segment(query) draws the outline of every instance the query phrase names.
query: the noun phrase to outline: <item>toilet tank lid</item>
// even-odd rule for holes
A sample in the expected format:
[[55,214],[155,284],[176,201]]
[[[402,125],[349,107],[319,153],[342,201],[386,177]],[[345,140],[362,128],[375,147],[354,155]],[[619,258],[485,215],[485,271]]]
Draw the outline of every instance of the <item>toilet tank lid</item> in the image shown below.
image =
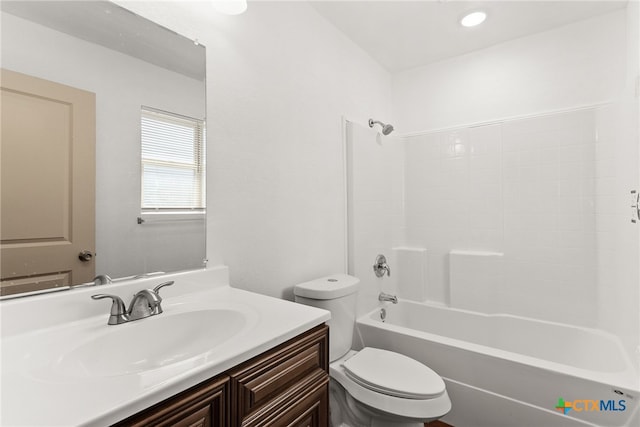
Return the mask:
[[358,278],[345,274],[336,274],[324,277],[296,285],[294,288],[294,295],[311,299],[324,300],[333,299],[349,295],[355,293],[360,282]]

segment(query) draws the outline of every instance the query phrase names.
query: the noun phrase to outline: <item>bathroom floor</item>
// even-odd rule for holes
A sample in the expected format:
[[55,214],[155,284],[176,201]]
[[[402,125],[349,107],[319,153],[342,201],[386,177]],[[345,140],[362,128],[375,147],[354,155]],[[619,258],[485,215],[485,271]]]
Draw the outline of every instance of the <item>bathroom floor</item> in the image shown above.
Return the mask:
[[425,423],[425,427],[455,427],[448,424],[438,420],[428,423]]

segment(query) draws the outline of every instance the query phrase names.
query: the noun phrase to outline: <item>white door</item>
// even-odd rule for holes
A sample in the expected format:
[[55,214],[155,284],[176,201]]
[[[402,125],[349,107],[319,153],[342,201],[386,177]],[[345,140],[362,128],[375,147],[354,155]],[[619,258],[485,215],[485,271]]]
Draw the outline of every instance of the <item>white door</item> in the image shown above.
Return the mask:
[[85,256],[85,262],[78,255],[84,251],[93,255],[95,246],[95,94],[82,90],[3,69],[0,75],[1,96],[0,101],[1,128],[0,219],[0,279],[0,290],[3,295],[81,283],[93,280],[95,271],[93,256]]

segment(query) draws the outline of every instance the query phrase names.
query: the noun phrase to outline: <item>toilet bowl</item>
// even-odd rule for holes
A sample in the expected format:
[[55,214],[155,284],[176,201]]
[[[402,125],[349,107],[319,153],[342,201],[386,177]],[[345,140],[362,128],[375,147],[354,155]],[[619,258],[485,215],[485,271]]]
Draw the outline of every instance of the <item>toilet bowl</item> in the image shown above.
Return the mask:
[[358,427],[362,426],[389,427],[422,427],[423,423],[443,417],[452,407],[442,378],[424,364],[401,354],[377,348],[366,347],[358,351],[351,349],[355,319],[355,302],[359,279],[346,275],[333,275],[297,285],[293,290],[297,302],[330,310],[332,317],[329,322],[330,346],[330,400],[331,422],[334,427]]
[[366,347],[359,351],[349,351],[346,355],[330,364],[330,377],[344,389],[348,398],[355,399],[356,409],[354,416],[355,420],[371,417],[373,422],[377,417],[387,422],[383,425],[414,425],[421,426],[426,422],[442,417],[451,409],[451,403],[446,392],[444,381],[431,369],[415,360],[400,354],[375,348]]

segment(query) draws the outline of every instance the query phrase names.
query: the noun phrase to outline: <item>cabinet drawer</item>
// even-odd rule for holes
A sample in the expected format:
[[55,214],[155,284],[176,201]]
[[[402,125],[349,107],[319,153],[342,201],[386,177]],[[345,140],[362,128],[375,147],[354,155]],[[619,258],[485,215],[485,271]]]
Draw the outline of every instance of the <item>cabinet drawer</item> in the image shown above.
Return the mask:
[[317,378],[311,379],[291,388],[278,398],[261,408],[243,421],[242,427],[328,427],[328,395],[328,378],[324,375],[320,374]]
[[[241,425],[247,416],[265,406],[276,409],[272,406],[292,389],[297,389],[301,383],[308,387],[314,387],[328,380],[328,329],[327,325],[322,325],[299,337],[294,339],[248,362],[230,373],[231,381],[231,391],[233,398],[233,412],[239,416],[237,425]],[[290,397],[296,400],[300,396],[294,394]]]
[[206,382],[196,387],[164,401],[126,420],[120,422],[113,427],[183,427],[228,427],[228,395],[229,377],[223,376]]

